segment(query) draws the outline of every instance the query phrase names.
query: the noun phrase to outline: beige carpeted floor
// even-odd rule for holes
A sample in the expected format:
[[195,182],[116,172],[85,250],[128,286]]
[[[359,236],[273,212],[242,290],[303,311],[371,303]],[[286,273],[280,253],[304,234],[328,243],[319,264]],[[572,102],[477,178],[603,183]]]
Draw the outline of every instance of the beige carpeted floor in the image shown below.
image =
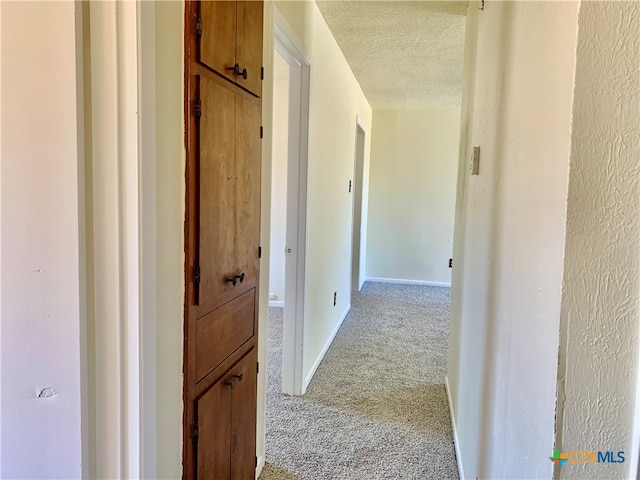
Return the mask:
[[351,310],[303,398],[286,397],[281,392],[282,309],[270,308],[268,332],[268,360],[266,464],[260,480],[329,479],[458,479],[451,424],[444,384],[449,316],[449,288],[369,283],[353,297]]

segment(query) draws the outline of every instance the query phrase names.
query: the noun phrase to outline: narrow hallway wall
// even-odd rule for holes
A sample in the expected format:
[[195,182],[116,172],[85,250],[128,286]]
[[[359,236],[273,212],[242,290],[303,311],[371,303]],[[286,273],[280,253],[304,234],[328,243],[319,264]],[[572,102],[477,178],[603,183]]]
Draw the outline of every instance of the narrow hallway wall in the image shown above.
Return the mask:
[[[565,224],[578,7],[577,2],[485,2],[483,10],[473,1],[468,10],[461,141],[457,201],[448,379],[464,478],[551,478],[553,465],[549,460],[553,446]],[[481,147],[479,176],[470,176],[468,166],[474,145]]]
[[[305,337],[303,370],[306,384],[310,380],[339,326],[350,308],[351,285],[350,270],[351,262],[352,196],[348,189],[348,182],[353,176],[355,149],[356,116],[367,131],[371,129],[371,109],[345,58],[325,22],[315,2],[301,1],[286,1],[274,3],[295,36],[295,40],[311,67],[308,180],[306,288],[305,301]],[[367,178],[369,165],[367,144],[365,159],[365,178]],[[270,132],[270,125],[265,125],[266,130]],[[336,305],[332,302],[336,292]],[[363,190],[368,191],[368,183]]]

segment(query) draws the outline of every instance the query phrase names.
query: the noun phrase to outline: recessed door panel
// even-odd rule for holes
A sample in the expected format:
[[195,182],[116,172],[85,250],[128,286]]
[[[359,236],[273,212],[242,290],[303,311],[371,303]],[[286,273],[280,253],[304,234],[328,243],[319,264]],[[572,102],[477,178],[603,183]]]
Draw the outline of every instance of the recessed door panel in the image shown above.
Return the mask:
[[231,443],[231,479],[236,480],[253,480],[255,475],[256,431],[257,374],[256,369],[257,356],[256,349],[252,349],[232,370],[233,379],[242,379],[235,382],[233,390],[233,401]]
[[245,275],[245,282],[258,278],[259,266],[258,250],[260,239],[260,207],[261,141],[260,137],[261,109],[259,104],[238,95],[236,110],[236,162],[237,172],[236,197],[236,261]]
[[200,62],[217,71],[231,80],[235,79],[234,67],[236,54],[235,50],[237,21],[236,16],[236,1],[230,1],[206,0],[201,2],[200,18],[201,22],[201,31],[199,47],[199,58]]
[[253,289],[197,320],[196,335],[196,375],[198,383],[202,379],[254,335],[255,299],[256,290]]
[[239,74],[236,79],[237,83],[260,97],[261,93],[262,82],[261,78],[262,56],[263,16],[263,1],[239,1],[237,4],[237,25],[236,48],[236,60],[241,71],[246,69],[246,79]]
[[199,306],[217,305],[217,299],[226,291],[234,287],[228,280],[237,270],[235,252],[236,192],[236,176],[235,153],[236,144],[235,131],[235,93],[204,76],[200,76],[200,93],[202,112],[199,122],[199,199],[198,207],[199,229],[198,249],[199,253],[200,279],[198,290]]
[[232,416],[232,387],[228,378],[224,378],[215,384],[201,397],[196,401],[196,412],[198,423],[197,462],[197,478],[201,480],[224,479],[231,478],[231,446],[229,440],[231,434]]

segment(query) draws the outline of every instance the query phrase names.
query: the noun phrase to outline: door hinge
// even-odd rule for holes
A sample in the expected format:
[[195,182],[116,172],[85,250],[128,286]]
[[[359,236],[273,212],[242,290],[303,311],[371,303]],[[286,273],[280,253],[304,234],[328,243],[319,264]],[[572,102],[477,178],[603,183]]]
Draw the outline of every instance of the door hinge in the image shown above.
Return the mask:
[[196,287],[199,286],[200,280],[200,266],[196,263],[193,268],[193,280],[194,284]]
[[256,372],[259,373],[259,362],[257,362],[256,367]]
[[349,193],[351,193],[352,189],[352,180],[349,180]]
[[256,455],[255,460],[255,466],[257,469],[258,463],[258,458]]
[[202,107],[200,98],[196,96],[194,100],[194,115],[196,119],[200,118],[202,114]]
[[264,80],[264,67],[261,67],[261,80]]
[[191,439],[192,437],[192,442],[194,445],[197,444],[198,440],[199,431],[198,427],[198,423],[196,419],[192,424],[192,432]]
[[202,35],[202,20],[200,16],[199,15],[196,17],[195,24],[195,34],[197,38],[201,37]]
[[260,259],[262,255],[262,249],[260,245],[258,248],[258,258]]
[[201,274],[200,267],[198,263],[196,263],[193,267],[193,273],[194,295],[194,301],[195,305],[199,305],[199,286],[201,279]]
[[263,136],[263,126],[261,126],[260,129],[260,137],[262,140]]

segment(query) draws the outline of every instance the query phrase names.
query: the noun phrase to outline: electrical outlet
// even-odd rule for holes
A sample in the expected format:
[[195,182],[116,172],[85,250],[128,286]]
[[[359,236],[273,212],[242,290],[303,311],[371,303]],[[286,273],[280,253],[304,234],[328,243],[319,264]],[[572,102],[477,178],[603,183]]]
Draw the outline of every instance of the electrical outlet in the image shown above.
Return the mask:
[[333,301],[333,305],[336,306],[337,302],[337,292],[338,291],[334,292]]

